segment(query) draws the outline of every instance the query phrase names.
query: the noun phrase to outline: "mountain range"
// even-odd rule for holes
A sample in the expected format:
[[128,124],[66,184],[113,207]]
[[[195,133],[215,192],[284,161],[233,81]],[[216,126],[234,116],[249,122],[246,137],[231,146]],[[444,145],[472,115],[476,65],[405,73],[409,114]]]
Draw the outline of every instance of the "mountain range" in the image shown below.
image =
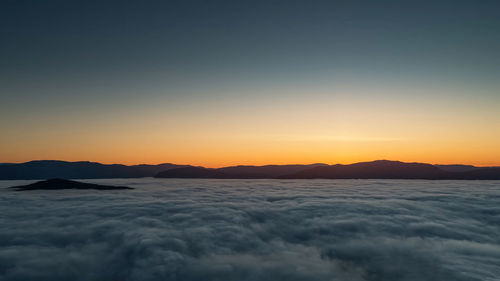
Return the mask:
[[71,162],[51,160],[40,160],[23,163],[15,164],[3,163],[0,167],[0,180],[22,180],[45,179],[55,178],[74,179],[121,178],[129,178],[152,177],[161,172],[169,169],[185,167],[185,165],[177,165],[168,163],[156,165],[134,165],[130,166],[118,164],[103,164],[95,162],[79,161],[81,162]]
[[347,165],[338,164],[334,165],[318,164],[307,165],[259,166],[240,166],[212,169],[200,167],[184,167],[167,170],[159,173],[155,177],[164,178],[248,178],[307,179],[430,179],[434,180],[443,179],[486,180],[500,180],[500,167],[479,167],[464,165],[435,165],[423,163],[407,163],[398,161],[378,160],[377,161],[356,163]]
[[236,166],[218,168],[207,168],[188,165],[179,165],[168,163],[153,165],[138,165],[104,164],[93,162],[71,162],[51,160],[39,160],[22,163],[1,163],[0,168],[0,180],[30,180],[56,178],[73,179],[124,178],[156,177],[161,178],[206,178],[229,179],[359,179],[423,179],[442,180],[446,179],[467,180],[500,180],[500,167],[477,167],[469,165],[435,165],[423,163],[409,163],[397,161],[381,160],[344,165],[340,164],[332,165],[323,164],[295,165]]

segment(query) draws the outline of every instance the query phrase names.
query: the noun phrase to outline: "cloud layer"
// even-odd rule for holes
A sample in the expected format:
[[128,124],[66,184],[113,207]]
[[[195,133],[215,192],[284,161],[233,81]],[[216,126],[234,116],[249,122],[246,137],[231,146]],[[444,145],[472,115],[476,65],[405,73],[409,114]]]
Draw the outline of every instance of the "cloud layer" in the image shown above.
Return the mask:
[[[500,182],[449,181],[301,180],[235,180],[126,179],[120,180],[93,180],[89,182],[132,186],[137,189],[128,191],[98,191],[16,192],[0,188],[0,280],[239,280],[385,280],[498,280],[500,271]],[[3,181],[0,187],[21,184]]]

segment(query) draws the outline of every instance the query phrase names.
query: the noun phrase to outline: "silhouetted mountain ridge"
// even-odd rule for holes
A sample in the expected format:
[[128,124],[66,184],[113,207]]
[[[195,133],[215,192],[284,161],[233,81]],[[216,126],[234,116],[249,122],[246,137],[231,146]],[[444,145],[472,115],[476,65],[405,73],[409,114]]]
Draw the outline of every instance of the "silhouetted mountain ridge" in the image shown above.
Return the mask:
[[245,165],[227,167],[216,169],[229,177],[244,178],[274,178],[289,174],[298,172],[303,170],[320,166],[327,166],[327,164],[317,163],[316,164],[304,165],[276,165],[254,166],[243,166]]
[[6,164],[0,165],[0,180],[19,180],[46,179],[53,178],[76,179],[111,178],[130,178],[151,177],[162,171],[174,168],[184,167],[187,165],[177,165],[168,163],[156,165],[145,165],[147,164],[129,166],[120,164],[103,164],[95,162],[81,161],[75,162],[71,162],[55,160],[37,160],[18,164]]
[[489,167],[485,168],[480,168],[470,171],[463,172],[455,174],[455,178],[453,179],[475,180],[500,180],[500,167]]
[[157,165],[150,165],[144,164],[138,165],[104,164],[85,161],[71,162],[52,160],[39,160],[16,164],[0,164],[0,180],[24,180],[56,178],[73,179],[114,178],[135,178],[155,176],[159,178],[210,178],[233,179],[312,179],[316,178],[331,179],[480,179],[500,180],[500,167],[478,167],[467,165],[434,165],[423,163],[408,163],[397,161],[381,160],[344,165],[340,164],[330,165],[320,163],[307,165],[275,165],[253,166],[244,165],[219,168],[208,168],[166,163]]
[[320,166],[324,166],[327,164],[311,164],[309,165],[276,165],[254,166],[245,166],[245,165],[226,167],[213,169],[201,167],[188,167],[171,169],[157,174],[156,177],[161,178],[211,178],[244,179],[262,179],[269,178],[267,179],[275,178],[307,169]]
[[213,169],[201,167],[185,167],[179,168],[172,169],[158,173],[155,177],[162,178],[228,178],[228,176],[221,172],[217,169]]
[[481,167],[476,167],[471,165],[453,164],[451,165],[434,165],[437,167],[445,171],[452,172],[461,172],[470,171],[478,169],[481,169]]
[[[443,169],[436,165],[421,163],[407,163],[398,161],[380,160],[369,162],[363,162],[347,165],[338,164],[334,165],[319,164],[305,165],[291,165],[241,166],[227,167],[215,169],[211,169],[198,167],[197,169],[185,168],[177,168],[159,173],[156,177],[163,178],[199,178],[244,179],[254,178],[301,179],[424,179],[437,180],[454,179],[463,180],[467,179],[476,180],[500,180],[500,167],[484,168],[463,165],[463,167],[445,167],[448,169]],[[459,172],[449,171],[453,169],[464,169],[464,172]]]
[[298,179],[326,178],[331,179],[439,179],[446,172],[431,164],[419,163],[406,163],[398,161],[378,160],[377,161],[367,162],[363,162],[347,165],[336,164],[338,165],[316,167],[281,177],[281,178]]

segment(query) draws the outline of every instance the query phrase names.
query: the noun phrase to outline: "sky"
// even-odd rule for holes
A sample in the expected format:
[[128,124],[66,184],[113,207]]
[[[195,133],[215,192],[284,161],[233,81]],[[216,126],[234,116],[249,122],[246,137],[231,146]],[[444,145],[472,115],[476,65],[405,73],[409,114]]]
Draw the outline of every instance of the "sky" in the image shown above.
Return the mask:
[[482,1],[198,1],[44,1],[5,0],[0,3],[0,162],[23,162],[37,159],[78,160],[128,164],[168,162],[216,167],[239,164],[346,163],[384,159],[449,164],[500,165],[500,21],[500,1]]

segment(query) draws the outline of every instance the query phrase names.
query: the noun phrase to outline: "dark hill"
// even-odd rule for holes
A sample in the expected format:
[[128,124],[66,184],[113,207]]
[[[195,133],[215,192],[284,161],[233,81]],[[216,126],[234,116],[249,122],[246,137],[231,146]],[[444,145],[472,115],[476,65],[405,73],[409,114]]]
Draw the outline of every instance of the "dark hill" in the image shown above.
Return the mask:
[[433,165],[444,171],[451,172],[463,172],[475,170],[481,168],[470,165],[466,165],[457,164],[453,165]]
[[41,181],[38,182],[22,186],[9,187],[20,191],[39,190],[51,190],[74,189],[84,189],[107,190],[112,190],[133,189],[129,187],[117,186],[113,186],[94,184],[68,180],[62,179],[51,179],[47,180]]
[[155,177],[162,178],[227,178],[229,177],[216,169],[211,169],[200,167],[186,167],[180,168],[172,169],[158,173]]
[[243,179],[252,179],[277,178],[281,176],[290,174],[315,167],[327,165],[325,164],[312,164],[310,165],[277,165],[255,166],[234,166],[215,169],[210,169],[199,167],[192,167],[173,169],[159,173],[155,177],[164,178],[220,178]]
[[455,174],[454,176],[456,179],[473,180],[500,180],[500,167],[491,167],[487,168],[479,168],[472,171],[469,171]]
[[237,178],[276,178],[281,176],[290,174],[298,172],[304,170],[320,166],[328,166],[325,164],[311,164],[309,165],[276,165],[254,166],[234,166],[221,168],[217,169],[219,171],[230,177]]
[[71,162],[51,160],[42,160],[16,164],[6,164],[0,165],[0,180],[23,180],[42,179],[55,178],[78,179],[116,178],[128,178],[151,177],[155,175],[159,172],[174,168],[185,167],[173,164],[145,165],[137,165],[129,166],[118,164],[113,164],[109,165],[93,162]]
[[378,160],[377,161],[356,163],[348,165],[327,165],[323,164],[301,165],[278,165],[256,166],[237,166],[214,169],[210,169],[199,167],[190,167],[173,169],[162,172],[155,176],[159,178],[212,178],[235,179],[268,179],[272,178],[289,179],[312,179],[316,178],[329,179],[419,179],[442,180],[447,179],[451,180],[455,179],[460,180],[477,180],[500,179],[500,168],[482,168],[471,166],[459,165],[445,166],[443,169],[436,165],[421,163],[408,163],[396,161]]
[[311,179],[315,178],[334,179],[442,179],[447,177],[448,173],[430,164],[416,163],[406,163],[397,161],[377,160],[379,161],[368,162],[364,162],[348,165],[342,165],[324,166],[316,167],[281,177],[281,178],[296,179]]

